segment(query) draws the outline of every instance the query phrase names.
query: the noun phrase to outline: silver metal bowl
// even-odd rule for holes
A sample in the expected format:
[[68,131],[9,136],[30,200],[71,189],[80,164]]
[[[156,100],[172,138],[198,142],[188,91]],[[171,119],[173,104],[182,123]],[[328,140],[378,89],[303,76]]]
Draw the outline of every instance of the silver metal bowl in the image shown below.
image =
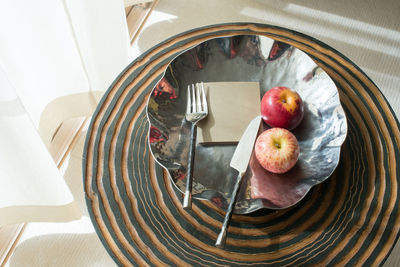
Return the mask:
[[[263,170],[252,157],[240,191],[234,213],[239,214],[247,214],[263,208],[280,209],[289,207],[299,202],[313,186],[322,182],[330,176],[339,162],[341,146],[346,137],[347,131],[346,117],[340,102],[337,88],[328,75],[304,52],[283,42],[279,42],[264,36],[252,35],[239,35],[239,36],[211,39],[186,51],[171,61],[164,76],[153,90],[149,99],[147,110],[150,126],[149,137],[150,149],[156,161],[168,171],[172,183],[182,192],[184,191],[189,148],[190,124],[185,121],[186,85],[198,82],[223,82],[246,81],[260,83],[260,99],[267,90],[275,86],[285,86],[296,90],[301,96],[305,105],[305,115],[300,125],[292,131],[298,139],[301,151],[299,160],[293,169],[282,175],[273,174]],[[207,200],[223,210],[227,208],[237,173],[229,164],[236,145],[202,145],[197,143],[193,183],[193,198]],[[268,196],[264,199],[251,199],[250,189],[253,179],[264,179],[268,186]]]

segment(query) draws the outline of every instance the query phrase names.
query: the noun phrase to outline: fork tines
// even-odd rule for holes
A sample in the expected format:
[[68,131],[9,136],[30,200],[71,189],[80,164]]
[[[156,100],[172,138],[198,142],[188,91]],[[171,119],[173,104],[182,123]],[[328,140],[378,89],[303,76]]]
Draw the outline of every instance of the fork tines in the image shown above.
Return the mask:
[[187,107],[186,112],[187,114],[199,112],[203,112],[208,113],[207,106],[206,96],[203,82],[202,82],[200,83],[199,83],[188,85],[187,92],[188,96],[187,97]]

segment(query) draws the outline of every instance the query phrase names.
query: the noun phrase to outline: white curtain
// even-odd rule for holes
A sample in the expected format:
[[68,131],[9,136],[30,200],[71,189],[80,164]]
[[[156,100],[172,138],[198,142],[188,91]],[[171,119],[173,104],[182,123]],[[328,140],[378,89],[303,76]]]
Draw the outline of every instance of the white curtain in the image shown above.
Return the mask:
[[125,18],[123,1],[113,0],[1,0],[0,6],[0,225],[14,223],[36,221],[64,221],[80,218],[81,212],[74,201],[70,191],[49,153],[48,148],[52,135],[62,121],[73,117],[90,116],[97,104],[101,92],[105,91],[115,77],[130,62],[129,47],[129,38]]

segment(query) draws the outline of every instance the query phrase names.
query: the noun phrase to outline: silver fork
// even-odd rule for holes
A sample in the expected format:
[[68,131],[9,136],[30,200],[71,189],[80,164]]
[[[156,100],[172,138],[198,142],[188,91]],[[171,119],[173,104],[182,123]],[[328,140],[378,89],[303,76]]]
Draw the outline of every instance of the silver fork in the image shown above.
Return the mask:
[[183,207],[185,209],[191,209],[192,205],[192,192],[193,170],[195,151],[197,132],[197,122],[205,118],[208,114],[208,110],[206,97],[204,89],[204,85],[202,81],[201,83],[196,83],[196,85],[188,85],[187,92],[187,104],[186,115],[185,117],[187,121],[191,122],[191,130],[190,147],[188,161],[188,169],[187,173],[185,195],[184,194]]

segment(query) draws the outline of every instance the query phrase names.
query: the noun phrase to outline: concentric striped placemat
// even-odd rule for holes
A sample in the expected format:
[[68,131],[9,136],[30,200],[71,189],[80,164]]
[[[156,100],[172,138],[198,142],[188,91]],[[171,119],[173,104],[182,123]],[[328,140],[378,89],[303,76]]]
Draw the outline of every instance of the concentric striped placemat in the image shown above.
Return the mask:
[[[99,236],[112,257],[119,265],[162,266],[241,266],[358,265],[374,266],[383,263],[397,240],[400,226],[398,184],[400,169],[396,166],[400,156],[399,148],[400,140],[399,125],[391,109],[380,91],[368,77],[348,59],[330,47],[308,36],[286,29],[268,25],[239,23],[208,26],[183,33],[163,42],[145,53],[126,68],[117,78],[106,93],[92,118],[85,145],[83,167],[85,189],[88,209]],[[170,61],[183,51],[206,40],[218,37],[245,34],[263,35],[292,45],[309,54],[332,78],[338,86],[340,97],[348,119],[348,135],[343,147],[339,165],[331,178],[316,187],[296,206],[280,211],[265,210],[248,216],[233,216],[225,250],[215,248],[214,243],[222,223],[223,213],[205,202],[194,201],[193,211],[188,212],[181,209],[181,199],[170,182],[166,172],[155,163],[149,151],[147,136],[149,126],[146,115],[147,99],[152,89],[161,78]]]

